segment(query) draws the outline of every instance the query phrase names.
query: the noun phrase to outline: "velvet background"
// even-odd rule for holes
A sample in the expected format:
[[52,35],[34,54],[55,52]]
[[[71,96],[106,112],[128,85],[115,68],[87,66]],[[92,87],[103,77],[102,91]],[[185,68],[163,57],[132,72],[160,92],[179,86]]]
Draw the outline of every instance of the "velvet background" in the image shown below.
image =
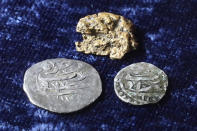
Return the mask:
[[[91,130],[126,130],[130,129],[135,130],[156,130],[169,130],[178,131],[183,130],[192,131],[197,130],[197,46],[197,0],[124,0],[69,0],[65,1],[61,0],[1,0],[0,3],[0,130],[53,130],[57,131],[64,130],[82,130],[86,131]],[[58,57],[75,59],[84,61],[94,66],[100,74],[103,84],[103,92],[100,98],[92,105],[78,112],[67,114],[55,114],[39,108],[30,103],[22,88],[24,74],[27,68],[36,63],[49,58],[56,58]],[[111,60],[107,57],[91,55],[86,55],[75,50],[74,42],[82,39],[80,34],[76,33],[75,28],[78,21],[82,16],[104,11],[120,14],[133,21],[137,28],[136,34],[141,47],[136,51],[129,53],[121,60]],[[152,63],[165,71],[169,78],[169,84],[166,96],[158,104],[143,106],[133,106],[122,102],[115,94],[113,86],[113,80],[117,72],[124,67],[130,64],[142,61]]]

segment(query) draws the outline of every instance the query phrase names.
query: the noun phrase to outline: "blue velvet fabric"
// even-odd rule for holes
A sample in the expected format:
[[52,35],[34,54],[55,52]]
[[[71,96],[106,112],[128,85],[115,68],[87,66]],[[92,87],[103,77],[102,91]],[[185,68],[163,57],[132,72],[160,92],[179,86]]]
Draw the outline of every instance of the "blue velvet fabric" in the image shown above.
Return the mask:
[[[107,130],[111,131],[116,130],[143,130],[148,131],[169,130],[178,131],[183,130],[192,131],[197,130],[197,31],[197,0],[100,0],[22,0],[1,0],[0,3],[0,130],[52,130],[56,131],[73,130]],[[81,111],[69,114],[56,114],[37,107],[31,104],[22,88],[24,74],[27,68],[36,63],[43,60],[58,57],[81,60],[90,64],[96,68],[100,75],[103,83],[103,90],[102,94],[97,101]],[[75,32],[76,25],[79,19],[87,15],[104,11],[119,14],[133,21],[137,28],[136,33],[140,45],[137,51],[129,53],[121,60],[112,60],[105,56],[86,55],[75,50],[74,42],[82,39],[81,35]],[[165,71],[169,78],[169,84],[167,93],[163,99],[158,103],[153,105],[139,106],[135,106],[127,104],[118,99],[114,91],[113,84],[113,80],[117,72],[124,67],[133,63],[142,61],[152,63]]]

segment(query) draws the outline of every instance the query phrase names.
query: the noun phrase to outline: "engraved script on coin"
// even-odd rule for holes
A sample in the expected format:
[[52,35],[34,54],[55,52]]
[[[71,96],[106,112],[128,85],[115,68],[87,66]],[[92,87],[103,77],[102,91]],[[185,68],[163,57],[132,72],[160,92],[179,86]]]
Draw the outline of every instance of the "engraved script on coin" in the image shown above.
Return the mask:
[[30,67],[26,72],[24,78],[24,83],[23,88],[27,95],[31,103],[37,106],[53,112],[62,113],[67,113],[79,110],[87,106],[96,100],[100,95],[102,91],[102,86],[100,77],[97,71],[90,65],[84,62],[80,61],[61,58],[55,59],[49,59],[38,63]]
[[114,80],[114,87],[116,95],[123,101],[134,105],[141,105],[155,103],[159,101],[165,94],[167,86],[168,86],[168,80],[167,76],[162,70],[155,66],[151,64],[143,62],[138,63],[132,64],[126,67],[119,71]]

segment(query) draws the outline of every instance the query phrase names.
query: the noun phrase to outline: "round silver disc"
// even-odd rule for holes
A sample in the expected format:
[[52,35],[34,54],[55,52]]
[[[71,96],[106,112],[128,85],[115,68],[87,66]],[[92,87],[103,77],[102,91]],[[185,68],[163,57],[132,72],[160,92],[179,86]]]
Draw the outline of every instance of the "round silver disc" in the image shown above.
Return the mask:
[[143,62],[138,63],[132,64],[126,67],[119,71],[114,80],[114,87],[116,94],[122,101],[135,105],[141,105],[155,103],[157,102],[165,95],[166,89],[168,85],[168,80],[167,76],[162,70],[155,66],[151,64]]
[[24,78],[24,83],[23,88],[27,95],[30,101],[35,105],[50,111],[60,113],[67,113],[79,110],[87,106],[96,100],[100,95],[102,91],[102,86],[100,77],[97,71],[90,65],[84,62],[80,61],[61,58],[55,59],[49,59],[38,63],[30,67],[26,72]]

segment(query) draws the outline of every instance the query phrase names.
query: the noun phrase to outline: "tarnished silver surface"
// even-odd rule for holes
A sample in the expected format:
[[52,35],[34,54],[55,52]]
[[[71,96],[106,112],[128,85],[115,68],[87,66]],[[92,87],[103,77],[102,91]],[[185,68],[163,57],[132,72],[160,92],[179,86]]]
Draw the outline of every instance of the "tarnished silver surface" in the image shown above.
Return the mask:
[[114,88],[117,95],[122,101],[133,104],[134,105],[142,105],[146,104],[155,103],[157,102],[165,95],[166,89],[168,85],[168,80],[167,76],[162,70],[151,64],[143,62],[138,63],[132,64],[126,67],[119,71],[114,80]]
[[38,63],[29,68],[26,72],[24,78],[24,83],[23,88],[27,95],[30,101],[34,104],[40,107],[48,110],[53,112],[62,113],[67,113],[79,110],[87,106],[91,103],[95,101],[100,95],[102,91],[102,86],[99,74],[92,66],[84,62],[80,61],[61,58],[55,59],[49,59]]

